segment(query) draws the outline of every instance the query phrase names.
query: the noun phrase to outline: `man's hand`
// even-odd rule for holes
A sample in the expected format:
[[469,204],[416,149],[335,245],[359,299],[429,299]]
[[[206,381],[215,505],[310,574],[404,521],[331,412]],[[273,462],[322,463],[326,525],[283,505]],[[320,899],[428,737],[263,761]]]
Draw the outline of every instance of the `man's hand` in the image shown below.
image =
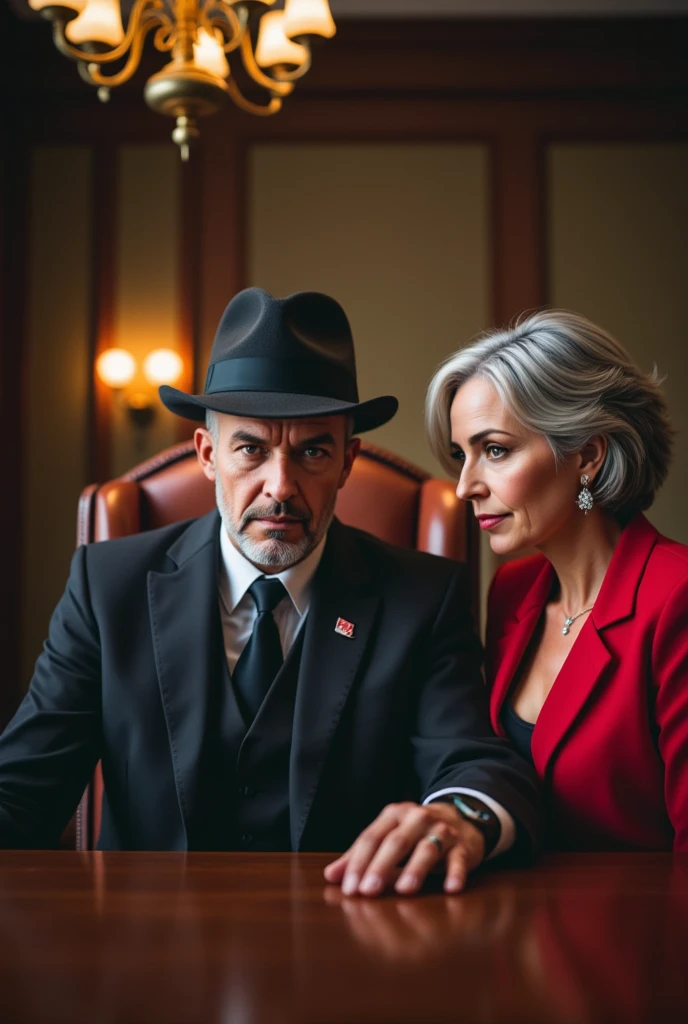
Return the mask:
[[[450,803],[437,802],[424,806],[408,802],[388,805],[362,833],[344,854],[325,868],[325,878],[329,882],[341,885],[344,894],[380,895],[398,874],[394,889],[401,894],[414,894],[421,888],[429,872],[443,862],[445,866],[444,890],[450,894],[463,890],[469,872],[478,866],[484,857],[485,841],[481,832],[462,817]],[[398,866],[404,858],[409,858],[399,874]]]

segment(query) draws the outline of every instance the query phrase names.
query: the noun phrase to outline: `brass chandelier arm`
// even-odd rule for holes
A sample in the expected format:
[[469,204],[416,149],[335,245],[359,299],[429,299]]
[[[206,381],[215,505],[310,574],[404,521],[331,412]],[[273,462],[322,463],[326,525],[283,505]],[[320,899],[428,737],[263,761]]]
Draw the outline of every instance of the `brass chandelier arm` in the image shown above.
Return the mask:
[[273,96],[268,104],[264,105],[254,103],[246,99],[240,91],[231,75],[226,81],[226,85],[230,95],[236,106],[249,113],[259,116],[269,116],[278,112],[282,106],[282,98]]
[[235,50],[240,46],[243,34],[246,30],[246,18],[242,18],[238,12],[221,0],[212,2],[205,5],[199,4],[199,25],[205,29],[209,35],[215,37],[215,28],[221,33],[223,41],[223,49],[226,54]]
[[[67,22],[57,17],[53,22],[53,39],[58,50],[70,59],[98,65],[117,61],[123,58],[135,45],[140,34],[142,39],[154,26],[165,27],[171,30],[173,26],[169,15],[165,13],[163,0],[136,0],[129,19],[126,32],[122,41],[119,45],[102,53],[85,51],[73,46],[67,39],[65,31]],[[114,85],[116,76],[111,76],[110,83]],[[141,49],[139,45],[138,50],[140,56]]]
[[99,66],[86,55],[85,63],[83,59],[79,59],[78,68],[80,75],[88,84],[96,86],[116,87],[129,79],[135,72],[139,65],[145,39],[149,32],[159,26],[157,21],[151,21],[141,23],[139,32],[134,36],[128,58],[125,65],[119,72],[109,75],[102,73]]
[[304,64],[290,72],[284,71],[275,72],[276,76],[276,81],[283,83],[294,82],[306,74],[310,70],[312,61],[310,47],[306,44],[301,44],[307,49],[308,53]]
[[279,81],[265,74],[256,63],[249,32],[244,33],[241,43],[241,54],[245,69],[253,80],[259,85],[266,89],[275,97],[285,97],[293,91],[294,87],[293,83],[289,81]]

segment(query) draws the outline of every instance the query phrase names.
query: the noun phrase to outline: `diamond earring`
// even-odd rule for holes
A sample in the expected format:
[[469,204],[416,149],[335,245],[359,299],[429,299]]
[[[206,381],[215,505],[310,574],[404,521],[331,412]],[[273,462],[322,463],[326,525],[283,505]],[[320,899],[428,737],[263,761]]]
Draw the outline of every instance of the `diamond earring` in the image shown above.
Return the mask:
[[580,479],[581,489],[576,500],[576,503],[586,516],[592,508],[594,503],[592,494],[589,488],[590,480],[587,474],[583,474]]

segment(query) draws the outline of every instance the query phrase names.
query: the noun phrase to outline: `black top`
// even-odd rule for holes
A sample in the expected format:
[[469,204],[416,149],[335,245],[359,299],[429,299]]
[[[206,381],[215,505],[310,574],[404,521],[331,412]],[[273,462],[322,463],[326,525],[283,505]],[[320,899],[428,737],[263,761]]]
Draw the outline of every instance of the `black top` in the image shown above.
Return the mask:
[[503,705],[501,717],[503,726],[507,736],[514,747],[529,763],[533,764],[531,745],[534,724],[525,721],[515,712],[510,702],[506,700]]

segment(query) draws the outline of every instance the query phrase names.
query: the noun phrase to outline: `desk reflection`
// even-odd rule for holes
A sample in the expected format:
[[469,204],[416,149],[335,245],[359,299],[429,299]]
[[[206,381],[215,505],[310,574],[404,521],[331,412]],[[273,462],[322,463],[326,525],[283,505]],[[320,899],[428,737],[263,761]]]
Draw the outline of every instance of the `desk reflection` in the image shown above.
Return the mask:
[[154,1021],[278,1024],[283,1021],[395,1021],[404,1024],[444,1021],[580,1024],[615,1021],[631,1024],[677,1019],[688,1004],[688,859],[665,858],[646,873],[642,856],[599,864],[584,859],[522,871],[487,873],[459,898],[433,891],[416,899],[343,897],[339,889],[323,886],[321,872],[327,858],[196,854],[65,854],[25,854],[26,863],[0,856],[0,1018],[3,1022]]
[[[461,897],[431,896],[415,901],[396,898],[372,902],[343,896],[335,888],[324,891],[327,904],[340,909],[342,919],[367,966],[358,965],[357,985],[386,983],[405,999],[418,986],[426,991],[425,1017],[408,1019],[445,1019],[440,1010],[447,1007],[447,979],[453,994],[456,1020],[552,1022],[613,1022],[636,1024],[684,1018],[688,1005],[688,858],[667,859],[663,878],[653,871],[644,877],[642,855],[634,863],[618,863],[603,873],[574,864],[555,881],[536,872],[480,880]],[[344,986],[338,995],[346,1001]]]

